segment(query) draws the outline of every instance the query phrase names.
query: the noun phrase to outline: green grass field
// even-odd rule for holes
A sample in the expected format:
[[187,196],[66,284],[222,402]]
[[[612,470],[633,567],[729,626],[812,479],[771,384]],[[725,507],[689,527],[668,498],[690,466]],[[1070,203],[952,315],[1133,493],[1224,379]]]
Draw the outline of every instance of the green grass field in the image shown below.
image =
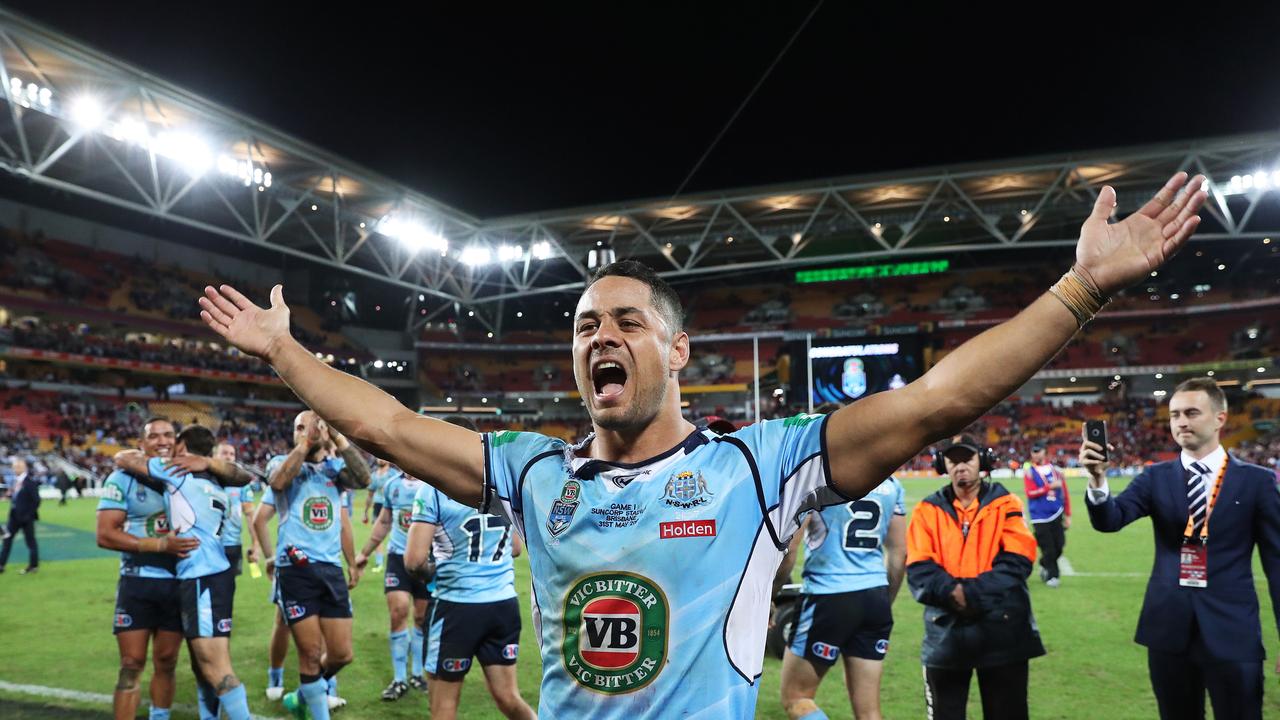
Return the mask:
[[[1033,605],[1049,655],[1031,662],[1031,716],[1037,718],[1151,718],[1157,715],[1147,676],[1145,649],[1133,644],[1132,639],[1153,551],[1149,522],[1142,521],[1110,537],[1093,531],[1080,507],[1076,526],[1068,532],[1066,555],[1077,575],[1064,578],[1062,588],[1053,591],[1032,579]],[[8,571],[0,577],[0,682],[109,694],[117,676],[117,651],[110,631],[118,557],[93,547],[94,499],[83,499],[63,507],[46,500],[38,531],[44,558],[40,573],[22,577],[15,572],[25,565],[25,547],[18,539]],[[386,610],[379,575],[371,575],[355,591],[355,662],[340,674],[340,692],[350,703],[335,716],[351,718],[420,718],[427,715],[427,698],[413,693],[396,703],[382,703],[377,695],[390,679]],[[245,576],[239,580],[232,647],[234,666],[248,689],[253,713],[280,718],[284,711],[263,699],[272,608],[267,601],[268,581]],[[921,609],[904,589],[895,603],[895,628],[881,696],[887,718],[923,717],[922,680],[918,653],[922,632]],[[0,718],[109,717],[103,706],[66,700],[39,698],[11,690],[0,690]],[[519,678],[524,696],[536,707],[541,664],[528,615],[528,564],[517,559],[517,581],[525,618]],[[778,699],[780,662],[768,658],[761,684],[757,717],[786,720]],[[462,718],[499,718],[476,671],[463,687]],[[832,718],[851,716],[841,673],[831,672],[817,699]],[[189,710],[174,717],[194,717],[194,685],[180,660],[177,703]],[[1278,647],[1268,597],[1260,592],[1265,641],[1273,663]],[[905,485],[910,506],[936,488],[938,481],[910,480]],[[1266,716],[1280,718],[1280,691],[1271,680],[1267,691]],[[297,683],[293,651],[286,665],[286,685]],[[981,717],[975,682],[970,704],[972,717]],[[370,526],[357,524],[357,548],[367,536]],[[1255,568],[1260,590],[1266,588],[1262,574]],[[0,502],[0,518],[7,518],[7,504]]]

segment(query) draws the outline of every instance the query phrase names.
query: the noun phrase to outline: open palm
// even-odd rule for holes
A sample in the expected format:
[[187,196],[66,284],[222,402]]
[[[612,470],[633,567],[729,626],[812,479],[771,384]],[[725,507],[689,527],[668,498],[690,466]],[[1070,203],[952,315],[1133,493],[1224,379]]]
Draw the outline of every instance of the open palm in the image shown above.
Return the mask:
[[1121,222],[1107,223],[1116,205],[1116,193],[1110,186],[1104,187],[1097,198],[1093,212],[1083,225],[1077,248],[1077,265],[1104,295],[1110,295],[1138,281],[1173,257],[1184,245],[1199,223],[1198,212],[1208,195],[1202,189],[1205,178],[1198,175],[1188,183],[1186,173],[1180,172],[1173,176],[1147,204]]
[[283,340],[289,337],[289,323],[290,311],[283,299],[281,284],[274,286],[270,294],[271,306],[265,309],[254,304],[233,287],[225,284],[216,289],[206,285],[204,297],[199,298],[201,317],[207,325],[241,351],[266,360],[273,349]]

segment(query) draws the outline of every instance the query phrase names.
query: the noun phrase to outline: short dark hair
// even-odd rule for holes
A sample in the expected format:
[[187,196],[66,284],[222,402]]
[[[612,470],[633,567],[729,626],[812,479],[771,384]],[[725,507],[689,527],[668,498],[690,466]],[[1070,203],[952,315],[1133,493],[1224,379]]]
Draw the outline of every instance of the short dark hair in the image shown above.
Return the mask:
[[1174,393],[1202,391],[1206,393],[1215,409],[1220,412],[1225,412],[1228,408],[1227,398],[1221,388],[1213,378],[1207,377],[1193,377],[1183,381],[1176,386]]
[[460,415],[451,415],[442,418],[443,421],[461,427],[465,428],[474,432],[478,432],[478,426],[470,418]]
[[182,430],[177,436],[177,442],[183,443],[188,453],[203,456],[211,456],[216,443],[215,435],[210,429],[200,425],[190,425]]
[[147,426],[157,422],[164,422],[173,425],[173,422],[166,417],[162,416],[151,416],[142,423],[140,430],[140,435],[145,434]]
[[648,266],[636,260],[623,260],[600,267],[589,279],[586,286],[588,288],[596,282],[605,277],[624,277],[634,279],[647,285],[651,292],[651,301],[663,318],[674,336],[683,330],[684,313],[680,298],[673,288]]

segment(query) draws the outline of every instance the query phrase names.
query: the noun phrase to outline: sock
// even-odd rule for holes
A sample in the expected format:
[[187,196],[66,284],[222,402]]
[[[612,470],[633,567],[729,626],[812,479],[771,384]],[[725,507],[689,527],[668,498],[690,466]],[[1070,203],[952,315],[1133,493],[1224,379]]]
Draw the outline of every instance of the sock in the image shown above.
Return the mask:
[[149,720],[170,720],[170,708],[158,708],[151,706],[149,713]]
[[421,677],[423,673],[423,655],[424,635],[421,627],[415,627],[412,630],[411,643],[412,674],[416,677]]
[[269,667],[268,674],[268,687],[283,687],[284,683],[284,667]]
[[391,658],[395,682],[405,682],[407,654],[410,648],[410,640],[408,631],[403,630],[389,634],[389,638]]
[[338,697],[338,682],[336,676],[330,676],[326,678],[327,693],[329,696]]
[[330,720],[330,716],[327,695],[327,683],[322,679],[316,679],[309,682],[305,681],[299,686],[299,694],[306,704],[311,716],[312,720]]
[[219,699],[213,687],[202,680],[197,680],[198,709],[200,720],[219,720]]
[[815,709],[815,710],[797,719],[798,720],[828,720],[828,716],[820,709]]
[[375,554],[375,562],[378,567],[384,564],[383,555],[382,551]]
[[216,697],[230,720],[250,720],[250,713],[247,701],[246,691],[243,685],[240,685]]

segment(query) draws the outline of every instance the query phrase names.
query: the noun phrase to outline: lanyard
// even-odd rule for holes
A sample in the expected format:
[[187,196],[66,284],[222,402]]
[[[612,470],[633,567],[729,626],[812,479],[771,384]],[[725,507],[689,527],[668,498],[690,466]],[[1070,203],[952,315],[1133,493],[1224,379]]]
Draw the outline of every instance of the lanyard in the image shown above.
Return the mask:
[[[1226,470],[1230,463],[1230,459],[1228,457],[1224,462],[1218,474],[1206,508],[1206,514],[1205,521],[1201,528],[1200,537],[1202,543],[1207,541],[1209,520],[1219,494],[1222,485]],[[1194,527],[1194,523],[1193,516],[1189,513],[1188,519],[1184,532],[1184,540],[1188,541],[1191,539]]]

